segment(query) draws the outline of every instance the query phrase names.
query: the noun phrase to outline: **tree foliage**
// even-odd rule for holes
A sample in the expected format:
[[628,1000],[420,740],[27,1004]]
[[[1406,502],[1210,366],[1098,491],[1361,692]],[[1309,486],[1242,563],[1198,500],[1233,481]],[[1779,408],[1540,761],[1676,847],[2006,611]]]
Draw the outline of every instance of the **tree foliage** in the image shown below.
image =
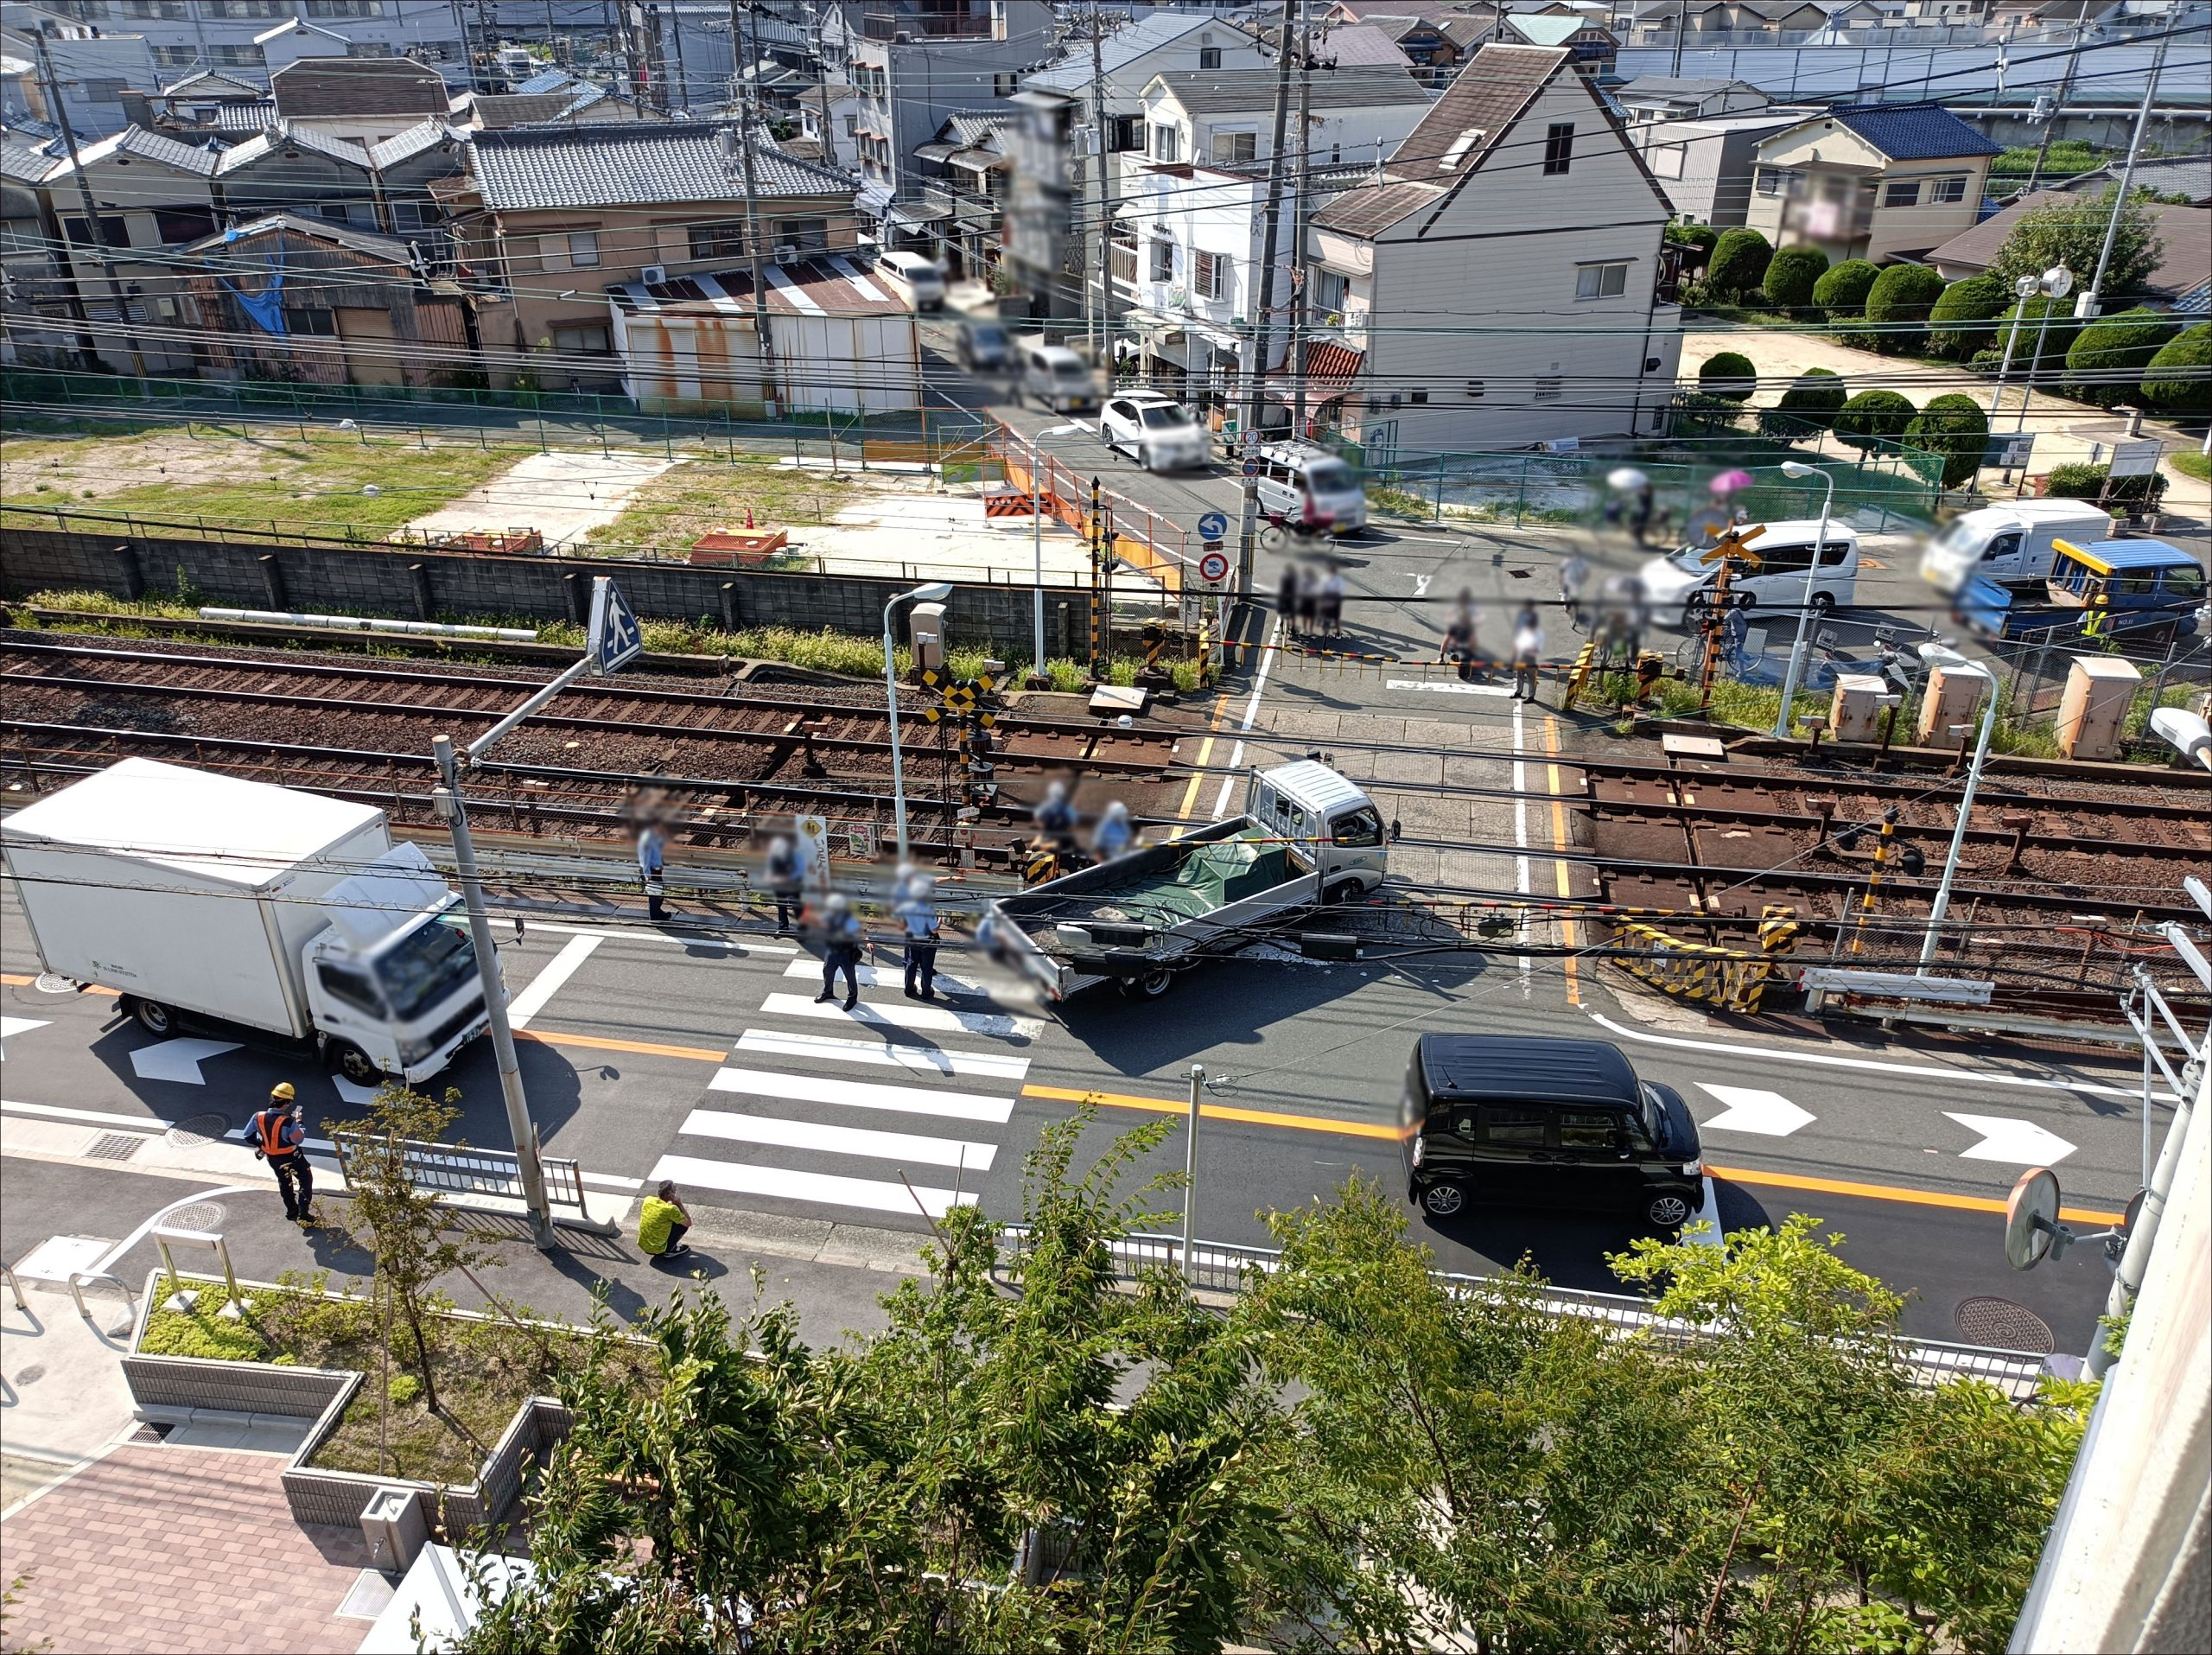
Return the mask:
[[1685,268],[1694,269],[1707,266],[1721,233],[1710,225],[1693,223],[1669,224],[1665,232],[1666,239],[1694,247],[1697,250],[1695,256],[1685,259]]
[[[2116,184],[2096,195],[2069,195],[2028,209],[2017,221],[1986,271],[2010,287],[2020,276],[2038,276],[2056,265],[2073,271],[2078,287],[2085,287],[2096,268],[2117,194]],[[2146,203],[2138,195],[2123,207],[2102,290],[2107,295],[2133,294],[2160,262],[2164,249]]]
[[1864,314],[1872,341],[1878,349],[1891,353],[1912,349],[1923,344],[1926,335],[1923,326],[1946,285],[1939,273],[1928,266],[1898,264],[1882,268],[1866,297]]
[[2162,347],[2176,337],[2177,323],[2172,316],[2140,308],[2095,319],[2082,328],[2069,347],[2065,358],[2067,393],[2085,401],[2107,406],[2129,401],[2136,395],[2143,373]]
[[1820,248],[1799,244],[1783,247],[1774,253],[1762,283],[1769,304],[1787,313],[1802,310],[1813,304],[1815,285],[1830,267],[1827,255]]
[[1707,288],[1714,297],[1725,302],[1737,302],[1762,284],[1773,250],[1764,236],[1757,231],[1744,227],[1726,229],[1719,237],[1708,260]]
[[1851,398],[1838,412],[1832,425],[1838,440],[1862,449],[1875,448],[1879,441],[1900,439],[1916,413],[1913,404],[1900,393],[1879,389],[1866,391]]
[[1909,423],[1903,436],[1908,445],[1942,455],[1945,462],[1941,483],[1946,487],[1955,487],[1969,481],[1978,470],[1987,449],[1988,422],[1985,411],[1971,396],[1950,392],[1933,398]]
[[1945,288],[1929,312],[1929,348],[1936,354],[1956,360],[1969,358],[1986,347],[1992,338],[1993,321],[2008,308],[2012,292],[2000,279],[1985,274],[1955,282]]
[[1855,318],[1863,313],[1866,300],[1879,273],[1877,266],[1864,259],[1849,259],[1834,265],[1815,282],[1813,302],[1822,309],[1830,321]]
[[1850,397],[1846,382],[1832,370],[1815,366],[1805,371],[1786,389],[1775,407],[1761,415],[1762,435],[1793,441],[1827,430]]
[[2171,339],[2153,355],[2139,385],[2145,401],[2159,412],[2175,417],[2212,415],[2212,322],[2199,322]]
[[1741,404],[1748,400],[1757,388],[1756,366],[1744,354],[1726,350],[1708,357],[1699,369],[1699,388],[1703,394]]

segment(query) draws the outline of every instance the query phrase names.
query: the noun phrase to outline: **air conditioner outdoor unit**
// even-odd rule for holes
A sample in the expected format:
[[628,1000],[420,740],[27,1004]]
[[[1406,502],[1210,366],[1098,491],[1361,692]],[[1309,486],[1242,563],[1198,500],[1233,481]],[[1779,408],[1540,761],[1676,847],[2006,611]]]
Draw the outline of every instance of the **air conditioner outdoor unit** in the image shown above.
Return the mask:
[[773,252],[775,262],[786,263],[793,261],[800,257],[800,248],[795,244],[777,245]]
[[668,279],[665,266],[658,264],[649,264],[642,268],[641,281],[649,285],[664,284]]

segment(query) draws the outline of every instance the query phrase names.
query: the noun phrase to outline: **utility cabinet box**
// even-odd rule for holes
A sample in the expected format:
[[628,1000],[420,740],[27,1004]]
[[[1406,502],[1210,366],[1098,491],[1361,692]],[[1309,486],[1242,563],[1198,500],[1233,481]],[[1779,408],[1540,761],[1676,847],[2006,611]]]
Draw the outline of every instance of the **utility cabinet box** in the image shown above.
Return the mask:
[[1980,699],[1991,682],[1983,672],[1937,666],[1930,671],[1919,711],[1916,739],[1923,747],[1955,747],[1959,742],[1950,732],[1955,726],[1972,724],[1979,710]]
[[1829,715],[1829,732],[1833,740],[1865,742],[1878,740],[1882,700],[1890,693],[1886,681],[1879,676],[1863,674],[1841,674],[1836,678]]
[[2062,755],[2070,760],[2110,760],[2119,756],[2126,718],[2140,681],[2139,671],[2126,659],[2102,656],[2075,657],[2069,671],[2058,715],[2056,734]]
[[386,1487],[378,1489],[359,1517],[360,1530],[370,1550],[372,1566],[387,1575],[404,1575],[413,1564],[429,1539],[427,1521],[416,1490]]
[[915,673],[943,668],[945,605],[938,602],[914,603],[909,613],[909,639]]

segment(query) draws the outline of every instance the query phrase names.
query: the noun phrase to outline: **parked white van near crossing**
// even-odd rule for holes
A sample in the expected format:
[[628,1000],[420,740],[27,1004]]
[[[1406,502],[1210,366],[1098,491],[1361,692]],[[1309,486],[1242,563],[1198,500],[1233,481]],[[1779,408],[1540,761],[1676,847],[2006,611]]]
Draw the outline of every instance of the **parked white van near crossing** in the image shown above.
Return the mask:
[[1366,526],[1366,500],[1358,474],[1344,459],[1316,444],[1300,442],[1266,442],[1255,453],[1262,467],[1255,481],[1259,509],[1277,524],[1325,524],[1333,533],[1357,533]]
[[925,256],[910,251],[891,250],[879,254],[874,272],[894,294],[918,311],[941,311],[946,297],[943,268]]
[[[1814,545],[1821,526],[1817,519],[1773,522],[1745,548],[1761,560],[1758,570],[1732,578],[1731,589],[1738,606],[1754,609],[1764,608],[1793,612],[1808,600],[1818,614],[1853,605],[1860,553],[1856,534],[1847,525],[1831,518],[1816,560]],[[1641,572],[1648,599],[1656,616],[1680,627],[1697,624],[1718,575],[1719,565],[1702,561],[1709,547],[1692,545],[1647,562]]]

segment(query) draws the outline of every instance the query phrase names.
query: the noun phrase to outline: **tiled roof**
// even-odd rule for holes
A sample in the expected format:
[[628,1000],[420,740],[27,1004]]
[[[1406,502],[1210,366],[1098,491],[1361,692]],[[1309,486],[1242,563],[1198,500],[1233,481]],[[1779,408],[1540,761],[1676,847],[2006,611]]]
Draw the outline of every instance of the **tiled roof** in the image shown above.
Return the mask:
[[1827,111],[1827,117],[1852,131],[1892,161],[1904,161],[1999,155],[2002,150],[1974,128],[1932,101],[1918,104],[1840,105]]
[[[2138,156],[2132,175],[2132,188],[2147,188],[2159,194],[2185,194],[2200,205],[2212,201],[2212,156],[2201,155],[2190,156]],[[2119,165],[2113,162],[2060,182],[2055,187],[2070,193],[2098,193],[2118,182]]]
[[533,95],[559,91],[576,84],[574,77],[566,71],[556,67],[549,67],[512,86],[511,90],[513,94]]
[[[488,131],[477,134],[471,146],[471,168],[486,205],[495,210],[744,200],[744,177],[734,133],[726,149],[721,134],[732,130],[710,122],[673,122],[652,124],[625,123]],[[785,155],[767,143],[755,145],[754,172],[759,194],[765,196],[847,196],[852,192],[852,181],[826,168]]]
[[242,99],[251,101],[262,101],[266,96],[263,90],[212,70],[202,70],[188,75],[163,89],[166,96],[194,99],[212,98]]
[[[1385,165],[1386,177],[1447,183],[1477,170],[1511,124],[1571,59],[1566,48],[1491,45],[1477,53]],[[1459,139],[1471,130],[1482,135],[1447,168],[1444,163]]]
[[451,97],[437,71],[408,59],[303,58],[271,73],[271,92],[280,113],[288,118],[343,115],[446,114]]
[[[1160,73],[1153,84],[1164,85],[1186,112],[1195,115],[1243,112],[1272,107],[1277,73],[1274,68],[1228,71],[1179,71]],[[1311,105],[1315,110],[1427,104],[1427,93],[1405,68],[1358,66],[1313,75],[1310,92]]]
[[1317,211],[1312,221],[1317,227],[1335,230],[1356,236],[1373,236],[1442,199],[1445,192],[1441,186],[1419,181],[1386,182],[1345,190]]
[[[1109,83],[1116,74],[1142,57],[1208,25],[1229,29],[1224,21],[1211,16],[1170,12],[1155,12],[1134,21],[1103,38],[1099,49],[1100,68]],[[1065,61],[1023,78],[1025,87],[1070,92],[1089,87],[1091,77],[1091,57],[1087,43],[1078,43]]]
[[371,165],[378,169],[386,169],[461,135],[444,123],[435,119],[428,119],[368,148],[367,156]]
[[234,226],[192,244],[184,251],[194,253],[218,253],[237,242],[262,234],[282,232],[328,242],[404,268],[410,262],[408,245],[404,240],[288,212],[277,212],[242,225]]
[[153,162],[177,171],[204,177],[214,175],[219,158],[217,151],[197,148],[135,125],[125,127],[110,137],[89,146],[79,146],[79,163],[88,167],[119,155]]
[[1319,54],[1333,60],[1340,67],[1382,67],[1406,68],[1411,60],[1386,31],[1372,24],[1363,23],[1341,26],[1328,32],[1319,48]]
[[42,145],[11,130],[0,134],[0,175],[27,183],[38,182],[55,169],[55,159],[46,153]]

